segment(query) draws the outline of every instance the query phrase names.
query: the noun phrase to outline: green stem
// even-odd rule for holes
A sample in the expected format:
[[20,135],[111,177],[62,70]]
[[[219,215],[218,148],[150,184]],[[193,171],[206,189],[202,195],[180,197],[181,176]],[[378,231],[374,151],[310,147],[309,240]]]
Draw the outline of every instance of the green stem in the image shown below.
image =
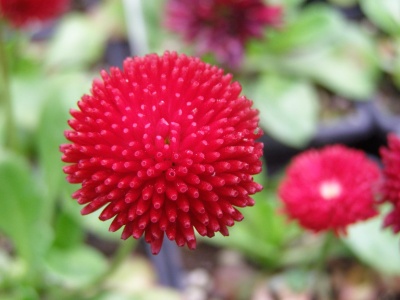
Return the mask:
[[328,231],[325,236],[323,243],[321,247],[318,259],[316,265],[316,270],[321,273],[324,269],[327,260],[329,256],[330,250],[331,247],[336,238],[332,232]]
[[336,239],[336,238],[333,232],[329,231],[325,235],[323,243],[321,247],[319,255],[314,266],[314,271],[315,277],[311,288],[311,292],[315,294],[319,294],[320,290],[317,288],[319,287],[322,280],[325,276],[324,277],[326,263],[330,253],[331,247]]
[[6,54],[5,45],[5,39],[4,24],[0,19],[0,100],[1,106],[3,110],[5,121],[5,146],[11,149],[17,150],[17,133],[15,124],[14,120],[14,116],[12,106],[10,83],[9,68]]
[[128,240],[122,241],[121,240],[120,245],[113,257],[108,269],[91,283],[90,286],[95,287],[96,287],[102,284],[106,279],[110,277],[110,275],[114,273],[132,252],[132,251],[136,245],[137,240],[133,238],[129,238]]

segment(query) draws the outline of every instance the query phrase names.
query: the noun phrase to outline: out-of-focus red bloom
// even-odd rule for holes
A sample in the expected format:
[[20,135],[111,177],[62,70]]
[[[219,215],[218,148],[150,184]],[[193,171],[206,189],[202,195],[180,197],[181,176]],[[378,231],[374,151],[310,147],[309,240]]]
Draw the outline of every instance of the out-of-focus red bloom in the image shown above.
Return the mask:
[[31,22],[37,21],[41,21],[41,22],[53,19],[65,11],[69,7],[70,0],[53,0],[49,1],[39,0],[0,0],[0,16],[6,19],[10,22],[16,27],[21,27],[27,25]]
[[392,209],[386,216],[384,220],[384,227],[391,227],[391,228],[395,234],[396,233],[400,232],[400,202],[395,205],[394,205]]
[[229,64],[235,67],[240,63],[243,57],[245,44],[249,38],[262,38],[266,26],[276,26],[281,23],[282,13],[281,7],[277,6],[268,6],[261,0],[168,0],[166,10],[166,25],[172,30],[181,34],[187,42],[194,43],[198,56],[208,52],[213,52],[218,61],[225,64]]
[[71,110],[72,119],[68,122],[72,130],[66,131],[64,136],[73,143],[62,145],[60,149],[64,154],[61,160],[71,164],[63,168],[70,183],[78,183],[83,186],[72,195],[79,203],[86,205],[81,214],[88,214],[105,206],[100,215],[101,220],[113,219],[109,230],[115,231],[123,227],[122,238],[144,236],[155,254],[160,251],[164,234],[180,246],[187,244],[192,250],[196,245],[195,228],[200,235],[212,237],[218,231],[228,236],[228,227],[243,219],[242,215],[235,207],[253,206],[254,202],[249,196],[261,190],[262,186],[253,181],[253,176],[262,170],[261,158],[263,145],[255,141],[263,133],[258,126],[258,111],[252,108],[252,102],[240,94],[242,88],[238,82],[232,82],[232,76],[217,67],[206,64],[197,58],[166,52],[161,57],[155,54],[125,59],[122,70],[112,67],[109,73],[101,72],[102,80],[94,80],[90,96],[85,94],[78,103],[79,110]]
[[286,176],[279,188],[279,194],[284,204],[284,210],[289,217],[297,220],[303,227],[317,232],[327,230],[332,230],[337,233],[346,233],[346,227],[358,221],[367,219],[376,215],[377,211],[375,207],[375,194],[380,176],[380,171],[377,165],[369,160],[362,151],[348,148],[342,145],[331,145],[319,150],[312,149],[304,152],[295,157],[287,170]]
[[380,152],[383,164],[383,179],[382,192],[383,200],[387,201],[393,204],[393,208],[391,212],[386,216],[384,223],[384,227],[391,227],[395,233],[400,232],[400,138],[393,134],[388,134],[388,147],[381,147]]

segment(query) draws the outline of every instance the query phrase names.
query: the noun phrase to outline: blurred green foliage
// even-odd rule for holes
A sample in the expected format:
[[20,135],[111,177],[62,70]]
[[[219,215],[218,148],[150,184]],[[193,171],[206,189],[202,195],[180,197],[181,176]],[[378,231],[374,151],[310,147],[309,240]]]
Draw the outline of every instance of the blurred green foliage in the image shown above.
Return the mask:
[[380,49],[379,61],[381,69],[391,77],[394,84],[400,89],[400,13],[399,15],[400,7],[400,2],[395,0],[383,0],[378,3],[378,2],[370,0],[360,0],[360,5],[370,21],[373,22],[378,29],[375,34],[375,43],[377,43]]
[[[106,242],[118,243],[119,235],[107,232],[108,223],[99,222],[95,216],[80,217],[78,205],[69,197],[75,188],[66,182],[58,146],[65,142],[63,131],[67,128],[68,110],[73,107],[82,95],[89,92],[91,81],[105,65],[103,57],[108,40],[126,37],[123,9],[120,1],[102,1],[100,6],[92,13],[72,12],[65,15],[54,27],[54,34],[46,41],[32,41],[28,32],[13,32],[8,29],[4,45],[10,72],[13,120],[16,126],[17,148],[0,147],[0,293],[1,299],[77,299],[77,292],[81,298],[100,299],[148,299],[160,293],[169,299],[178,299],[178,295],[165,293],[153,288],[146,294],[139,289],[121,295],[121,291],[111,288],[98,291],[91,284],[104,276],[110,266],[110,259],[85,241],[89,233]],[[298,147],[306,145],[318,129],[320,106],[318,89],[323,88],[334,94],[356,101],[369,101],[377,91],[379,80],[383,73],[389,74],[400,89],[400,2],[396,0],[359,0],[367,19],[377,27],[373,32],[361,24],[347,20],[332,6],[319,4],[302,7],[302,0],[274,0],[285,7],[285,18],[283,27],[266,33],[266,40],[249,42],[242,70],[234,72],[235,78],[241,82],[245,93],[260,111],[261,125],[274,137],[286,144]],[[276,192],[277,181],[270,179],[263,192],[255,195],[256,206],[242,211],[246,219],[230,229],[230,237],[215,237],[209,241],[220,246],[234,248],[267,270],[275,270],[295,264],[308,264],[321,245],[304,243],[304,232],[294,223],[289,223],[279,212],[280,207]],[[353,228],[344,242],[354,255],[378,271],[399,275],[399,239],[379,228],[379,218]],[[161,52],[167,49],[190,53],[193,49],[163,27],[163,7],[165,1],[143,1],[151,52]],[[0,140],[4,143],[7,134],[5,121],[8,117],[4,105],[0,107]],[[381,53],[382,45],[388,45],[389,53]],[[341,4],[352,4],[356,1],[334,1]],[[264,182],[266,177],[263,173],[257,180]],[[212,55],[204,58],[213,61]]]

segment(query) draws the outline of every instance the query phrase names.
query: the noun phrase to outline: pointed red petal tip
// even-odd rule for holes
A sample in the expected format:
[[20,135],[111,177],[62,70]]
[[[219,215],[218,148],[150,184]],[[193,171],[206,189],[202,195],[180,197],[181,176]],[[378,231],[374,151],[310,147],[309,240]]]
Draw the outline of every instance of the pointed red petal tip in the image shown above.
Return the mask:
[[160,237],[162,238],[155,239],[155,240],[151,242],[150,246],[151,250],[151,253],[154,255],[156,255],[160,252],[163,240],[163,236]]
[[99,220],[113,219],[109,230],[116,231],[123,227],[121,238],[126,239],[130,237],[138,239],[144,235],[146,242],[150,243],[152,253],[159,253],[165,235],[179,246],[187,245],[192,250],[196,245],[195,230],[204,236],[212,237],[219,230],[224,236],[229,234],[227,227],[242,219],[242,215],[234,207],[254,206],[254,201],[249,196],[261,190],[262,186],[253,181],[253,176],[261,171],[262,144],[258,142],[258,112],[252,108],[252,102],[240,95],[240,84],[232,81],[232,76],[224,74],[223,70],[203,62],[197,58],[166,51],[161,57],[155,54],[125,59],[123,71],[113,67],[110,73],[102,72],[102,78],[93,83],[91,94],[83,96],[78,104],[79,110],[71,110],[70,130],[65,132],[70,144],[61,145],[62,160],[69,164],[63,168],[69,182],[81,184],[81,188],[72,195],[78,203],[87,205],[80,211],[85,215],[103,208]]

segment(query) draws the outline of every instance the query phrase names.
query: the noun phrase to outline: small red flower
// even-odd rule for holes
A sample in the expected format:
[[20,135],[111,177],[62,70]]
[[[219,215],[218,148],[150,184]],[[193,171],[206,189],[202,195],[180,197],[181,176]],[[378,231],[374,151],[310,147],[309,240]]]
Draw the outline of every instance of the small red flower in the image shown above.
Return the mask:
[[68,8],[70,0],[54,0],[50,1],[38,0],[0,0],[0,15],[8,20],[16,27],[21,27],[26,25],[34,21],[45,21],[50,20],[56,17],[62,13]]
[[303,227],[317,232],[327,230],[332,230],[339,234],[341,232],[345,233],[347,226],[361,220],[367,219],[376,215],[374,192],[377,186],[380,175],[379,167],[369,160],[363,152],[340,145],[332,145],[319,150],[314,149],[306,151],[295,157],[288,169],[286,177],[282,182],[279,188],[279,194],[284,204],[284,210],[290,218],[297,219]]
[[268,6],[261,0],[168,0],[166,8],[167,12],[166,25],[172,30],[181,34],[188,43],[194,42],[198,56],[209,52],[213,52],[220,63],[230,64],[235,67],[241,62],[244,52],[245,43],[251,38],[262,38],[266,26],[276,26],[281,23],[282,11],[281,7],[277,6]]
[[253,181],[253,175],[261,171],[262,143],[254,141],[263,133],[258,126],[258,111],[251,108],[252,102],[240,94],[241,88],[239,83],[233,82],[230,74],[224,75],[223,70],[205,63],[197,58],[166,52],[161,57],[155,54],[125,59],[122,70],[112,67],[109,73],[101,72],[102,80],[94,80],[90,96],[85,94],[78,103],[79,110],[71,110],[72,119],[68,122],[72,129],[65,132],[65,137],[73,143],[59,147],[64,154],[61,160],[72,164],[63,168],[70,183],[78,183],[83,186],[72,195],[79,203],[87,205],[82,209],[82,214],[88,214],[105,206],[100,215],[101,220],[113,219],[109,230],[115,231],[123,227],[122,239],[132,236],[137,239],[143,235],[155,254],[160,251],[164,234],[180,246],[187,244],[192,250],[196,247],[195,228],[200,235],[212,237],[218,231],[228,236],[228,227],[244,218],[235,207],[253,206],[254,202],[249,196],[261,190],[262,186]]
[[386,217],[384,223],[384,227],[392,227],[392,229],[395,233],[400,232],[400,138],[393,134],[388,134],[388,147],[381,147],[380,152],[383,164],[383,179],[382,192],[383,200],[390,202],[393,206],[393,210]]

